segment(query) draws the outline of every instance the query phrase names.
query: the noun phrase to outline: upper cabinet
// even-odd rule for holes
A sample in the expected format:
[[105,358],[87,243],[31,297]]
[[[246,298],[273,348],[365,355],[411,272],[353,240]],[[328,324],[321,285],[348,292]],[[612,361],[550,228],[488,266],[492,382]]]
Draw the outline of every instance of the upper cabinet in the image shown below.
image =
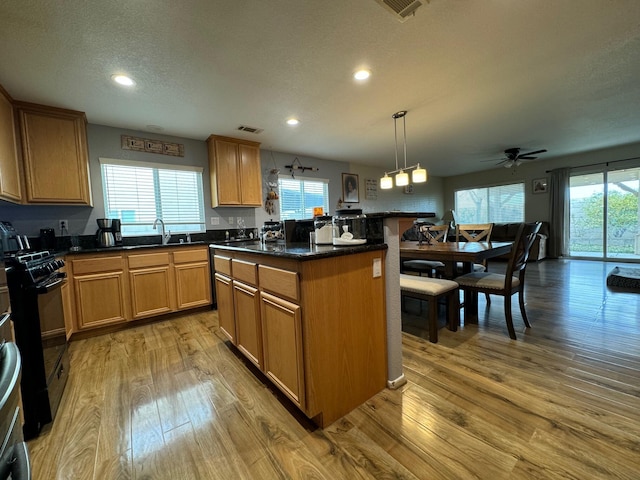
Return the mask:
[[221,136],[212,135],[207,139],[211,182],[212,207],[225,206],[247,206],[258,207],[262,205],[262,184],[260,160],[260,143]]
[[91,194],[89,178],[86,121],[85,113],[81,112],[44,106],[22,102],[16,102],[21,134],[25,181],[26,203],[91,205]]
[[13,108],[12,101],[10,97],[0,85],[0,199],[16,202],[22,202],[22,193],[19,160],[19,153],[18,142],[16,134],[16,125]]

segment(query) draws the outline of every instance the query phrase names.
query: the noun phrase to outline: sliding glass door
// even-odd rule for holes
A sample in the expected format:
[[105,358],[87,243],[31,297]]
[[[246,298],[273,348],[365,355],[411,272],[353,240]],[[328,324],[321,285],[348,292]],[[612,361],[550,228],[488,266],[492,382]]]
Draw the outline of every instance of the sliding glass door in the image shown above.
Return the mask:
[[572,176],[570,180],[570,233],[569,252],[572,257],[609,258],[640,260],[640,167],[618,170],[597,172]]

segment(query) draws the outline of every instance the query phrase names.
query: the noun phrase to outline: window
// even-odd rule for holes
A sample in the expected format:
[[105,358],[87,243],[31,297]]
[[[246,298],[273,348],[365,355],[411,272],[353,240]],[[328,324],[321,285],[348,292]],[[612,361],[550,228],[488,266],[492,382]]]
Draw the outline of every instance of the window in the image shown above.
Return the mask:
[[463,190],[455,192],[455,210],[457,223],[479,223],[520,222],[524,221],[524,183],[518,183],[492,187]]
[[168,165],[100,158],[101,170],[104,190],[105,214],[107,218],[121,218],[123,236],[148,235],[157,235],[159,230],[153,230],[153,222],[157,217],[164,221],[166,230],[175,233],[205,232],[202,168],[196,167]]
[[280,216],[281,220],[294,219],[308,219],[313,218],[313,208],[322,206],[325,212],[329,212],[328,191],[328,180],[324,179],[306,179],[302,177],[294,178],[284,177],[280,176],[278,181],[280,196]]

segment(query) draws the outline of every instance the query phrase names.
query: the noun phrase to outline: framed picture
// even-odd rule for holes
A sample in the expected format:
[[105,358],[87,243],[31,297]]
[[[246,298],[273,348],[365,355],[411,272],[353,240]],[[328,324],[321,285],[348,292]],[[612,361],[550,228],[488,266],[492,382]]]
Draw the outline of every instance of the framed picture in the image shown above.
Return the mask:
[[359,182],[357,174],[346,173],[342,173],[342,181],[343,203],[359,203]]
[[533,182],[532,186],[532,190],[534,194],[542,193],[546,193],[548,191],[547,180],[546,178],[540,178],[538,179],[534,179]]

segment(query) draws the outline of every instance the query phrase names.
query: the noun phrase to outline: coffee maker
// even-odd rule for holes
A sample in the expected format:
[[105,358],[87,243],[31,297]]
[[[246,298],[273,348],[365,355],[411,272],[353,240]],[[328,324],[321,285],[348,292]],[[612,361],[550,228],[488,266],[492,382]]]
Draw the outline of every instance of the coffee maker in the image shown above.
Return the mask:
[[99,247],[110,247],[115,246],[115,239],[113,231],[113,223],[112,219],[97,219],[98,229],[96,233],[96,241]]
[[121,221],[120,219],[119,219],[112,219],[112,230],[114,237],[115,245],[122,245]]

